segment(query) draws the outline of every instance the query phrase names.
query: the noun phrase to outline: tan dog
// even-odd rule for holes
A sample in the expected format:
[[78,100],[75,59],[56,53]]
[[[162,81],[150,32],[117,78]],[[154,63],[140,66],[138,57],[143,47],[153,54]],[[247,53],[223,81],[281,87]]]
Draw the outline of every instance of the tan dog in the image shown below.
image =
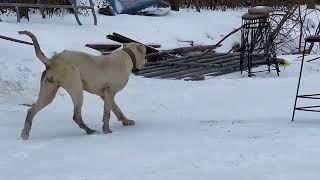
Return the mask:
[[81,109],[83,102],[83,90],[99,96],[104,100],[103,131],[105,133],[110,133],[112,132],[109,127],[110,111],[112,110],[119,121],[121,121],[123,125],[127,126],[136,124],[133,120],[129,120],[122,112],[115,102],[114,98],[116,94],[125,87],[128,81],[130,73],[134,70],[142,69],[146,61],[145,57],[146,53],[146,49],[144,45],[133,43],[125,44],[123,49],[116,50],[106,56],[95,56],[80,52],[74,51],[64,51],[55,55],[49,60],[42,52],[35,36],[31,33],[27,31],[20,31],[19,34],[26,34],[32,39],[37,57],[45,64],[46,68],[41,77],[41,86],[39,96],[36,102],[28,111],[26,118],[24,127],[22,131],[21,136],[24,140],[28,139],[32,124],[32,121],[36,113],[52,102],[59,87],[61,87],[65,89],[71,97],[74,105],[74,114],[73,119],[79,126],[81,128],[85,130],[87,134],[91,134],[97,131],[89,128],[83,121],[81,113]]

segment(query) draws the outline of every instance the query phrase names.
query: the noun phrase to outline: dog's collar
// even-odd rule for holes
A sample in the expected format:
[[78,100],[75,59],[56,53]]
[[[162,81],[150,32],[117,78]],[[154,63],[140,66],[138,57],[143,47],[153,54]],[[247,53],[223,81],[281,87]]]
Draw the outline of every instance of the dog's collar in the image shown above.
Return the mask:
[[133,50],[129,50],[131,49],[124,47],[126,48],[121,49],[124,51],[129,55],[132,61],[133,65],[132,72],[138,71],[138,67],[137,69],[136,64],[137,62],[136,57],[132,51]]

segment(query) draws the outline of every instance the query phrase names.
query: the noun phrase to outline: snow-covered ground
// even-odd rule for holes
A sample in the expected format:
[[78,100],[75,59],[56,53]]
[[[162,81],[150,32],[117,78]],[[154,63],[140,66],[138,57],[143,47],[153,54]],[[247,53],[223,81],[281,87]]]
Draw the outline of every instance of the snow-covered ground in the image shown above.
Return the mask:
[[[262,73],[253,78],[247,78],[245,74],[236,73],[199,82],[190,82],[175,80],[160,80],[131,76],[127,87],[118,95],[116,100],[125,113],[137,122],[135,127],[122,127],[112,115],[111,122],[112,134],[87,135],[75,125],[72,119],[72,105],[71,100],[64,90],[60,90],[54,102],[36,116],[29,141],[22,141],[19,136],[24,123],[27,107],[18,104],[31,103],[36,100],[39,88],[39,80],[44,67],[36,57],[32,46],[0,40],[0,180],[54,180],[58,179],[77,180],[104,180],[179,179],[184,180],[205,179],[250,179],[271,180],[318,179],[320,175],[320,143],[320,114],[297,112],[296,121],[292,123],[291,118],[300,62],[298,56],[283,56],[290,62],[290,66],[281,68],[281,76]],[[163,17],[149,17],[122,15],[111,17],[98,16],[98,26],[93,26],[91,17],[81,17],[85,25],[79,27],[72,16],[42,20],[39,16],[32,16],[30,22],[16,23],[13,16],[1,17],[4,21],[0,26],[0,34],[29,41],[28,37],[16,34],[20,30],[30,30],[36,35],[45,54],[51,55],[64,49],[79,50],[94,54],[99,52],[83,47],[87,43],[108,43],[104,36],[115,31],[143,42],[161,44],[163,48],[187,46],[177,40],[194,40],[196,44],[212,44],[218,41],[221,37],[240,25],[242,14],[246,11],[206,12],[198,13],[192,10],[177,12],[173,12]],[[85,121],[91,127],[101,131],[103,102],[96,96],[85,94],[83,113]],[[316,61],[306,64],[301,93],[320,92],[320,64]],[[239,38],[233,35],[218,51],[224,52],[230,49],[231,44]]]

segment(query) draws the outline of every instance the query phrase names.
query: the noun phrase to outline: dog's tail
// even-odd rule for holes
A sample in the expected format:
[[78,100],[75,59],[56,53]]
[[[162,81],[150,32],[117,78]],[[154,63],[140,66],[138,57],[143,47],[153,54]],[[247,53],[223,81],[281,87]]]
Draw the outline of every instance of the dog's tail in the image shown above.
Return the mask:
[[43,53],[40,48],[40,46],[35,36],[31,32],[27,31],[21,31],[17,32],[20,34],[24,34],[30,37],[33,42],[33,43],[35,50],[36,55],[41,62],[47,67],[49,67],[51,63],[50,62],[50,61]]

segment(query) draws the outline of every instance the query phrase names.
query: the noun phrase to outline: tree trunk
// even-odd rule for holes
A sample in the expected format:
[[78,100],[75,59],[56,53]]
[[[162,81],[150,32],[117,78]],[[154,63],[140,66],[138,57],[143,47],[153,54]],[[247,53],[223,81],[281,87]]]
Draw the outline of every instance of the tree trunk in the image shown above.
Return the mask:
[[169,0],[169,2],[171,6],[171,10],[175,11],[179,11],[179,0]]
[[24,18],[25,17],[29,22],[29,14],[28,13],[29,9],[25,7],[19,7],[20,17],[20,18]]
[[196,11],[199,12],[200,12],[199,0],[195,0]]
[[315,9],[315,0],[308,0],[307,3],[307,8],[310,9]]

